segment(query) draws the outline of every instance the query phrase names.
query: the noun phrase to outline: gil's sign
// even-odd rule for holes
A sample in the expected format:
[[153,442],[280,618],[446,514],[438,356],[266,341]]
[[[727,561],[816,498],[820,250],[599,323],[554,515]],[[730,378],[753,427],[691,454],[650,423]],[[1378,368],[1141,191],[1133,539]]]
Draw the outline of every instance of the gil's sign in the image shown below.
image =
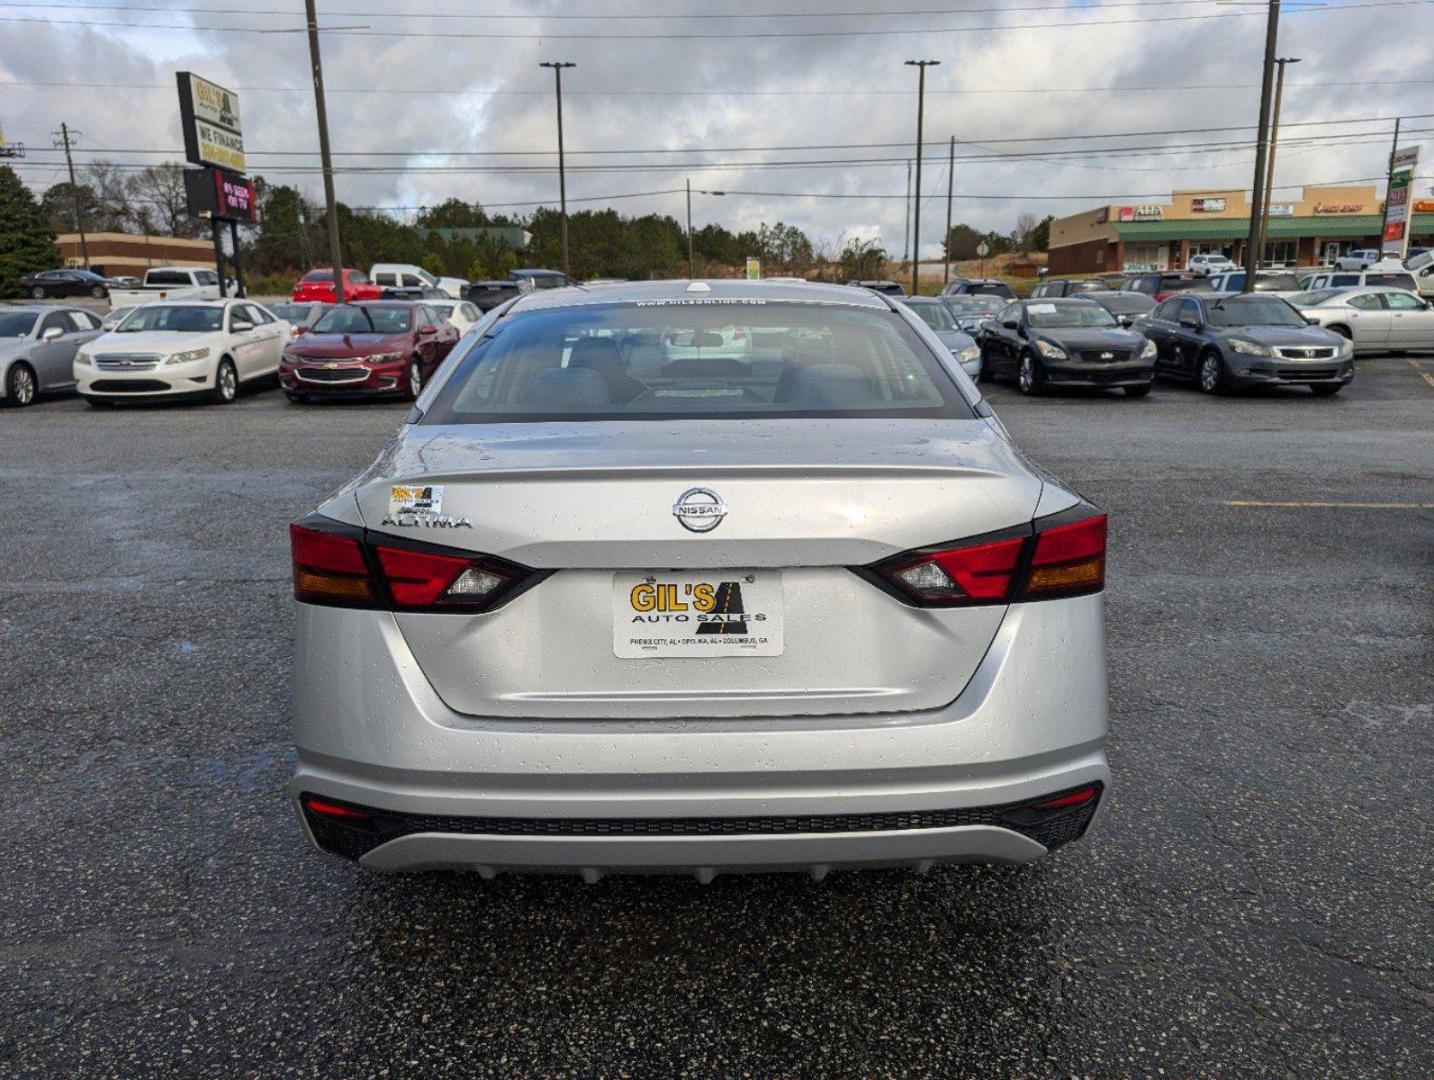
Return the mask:
[[177,80],[186,159],[194,164],[215,166],[236,173],[244,173],[245,162],[238,94],[189,72],[177,72]]

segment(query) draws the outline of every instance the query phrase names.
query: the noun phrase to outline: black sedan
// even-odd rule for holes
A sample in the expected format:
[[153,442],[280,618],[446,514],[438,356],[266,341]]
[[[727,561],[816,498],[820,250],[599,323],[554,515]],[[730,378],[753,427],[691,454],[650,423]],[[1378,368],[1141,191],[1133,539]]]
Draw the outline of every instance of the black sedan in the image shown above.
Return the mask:
[[1146,294],[1133,291],[1097,291],[1081,294],[1086,298],[1098,303],[1113,315],[1122,326],[1130,327],[1137,319],[1148,314],[1156,306],[1154,300]]
[[983,376],[988,378],[1013,377],[1022,394],[1035,395],[1049,387],[1075,385],[1123,388],[1128,396],[1141,397],[1151,392],[1156,348],[1140,334],[1120,326],[1115,317],[1098,303],[1082,298],[1019,301],[1008,306],[982,326],[980,337]]
[[108,295],[109,280],[90,271],[78,269],[63,269],[42,272],[21,277],[21,285],[27,295],[33,298],[89,296],[98,299]]
[[1296,309],[1279,297],[1259,294],[1186,293],[1163,301],[1137,325],[1157,349],[1156,370],[1164,376],[1195,382],[1206,393],[1256,386],[1303,385],[1319,396],[1335,394],[1353,378],[1353,343],[1322,327],[1310,325]]

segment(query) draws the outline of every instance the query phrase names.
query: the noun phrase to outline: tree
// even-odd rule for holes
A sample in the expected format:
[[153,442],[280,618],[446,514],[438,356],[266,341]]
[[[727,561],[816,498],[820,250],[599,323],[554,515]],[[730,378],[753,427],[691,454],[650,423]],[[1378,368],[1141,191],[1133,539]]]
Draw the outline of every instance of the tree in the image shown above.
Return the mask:
[[55,235],[39,202],[25,186],[13,168],[4,165],[0,170],[0,297],[20,295],[20,278],[25,275],[54,267],[59,261],[59,254],[54,243]]
[[849,241],[840,254],[838,259],[841,280],[870,280],[882,278],[888,258],[887,252],[879,246],[876,238],[862,241],[854,240]]
[[92,188],[85,184],[72,185],[67,181],[50,186],[41,197],[40,204],[50,227],[55,233],[71,233],[75,231],[77,211],[81,226],[88,232],[104,231],[103,208]]
[[947,257],[953,261],[971,260],[977,258],[977,247],[985,237],[971,226],[961,223],[952,226],[946,241]]
[[131,219],[141,232],[183,238],[194,238],[203,234],[205,223],[189,214],[183,165],[171,161],[145,168],[130,179],[126,187]]
[[1036,251],[1045,252],[1049,251],[1050,232],[1051,226],[1054,219],[1053,215],[1047,215],[1030,232],[1031,247]]
[[1034,214],[1028,211],[1023,211],[1017,217],[1015,227],[1010,236],[1012,247],[1022,252],[1029,252],[1033,246],[1032,236],[1038,224],[1038,220]]

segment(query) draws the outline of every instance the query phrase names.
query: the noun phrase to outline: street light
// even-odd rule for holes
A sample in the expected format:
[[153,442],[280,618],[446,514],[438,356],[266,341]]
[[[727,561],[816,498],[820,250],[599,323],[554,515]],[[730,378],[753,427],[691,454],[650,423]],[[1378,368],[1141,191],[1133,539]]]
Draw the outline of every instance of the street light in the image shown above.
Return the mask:
[[918,67],[919,72],[916,153],[916,169],[915,194],[913,206],[912,267],[912,295],[918,295],[920,226],[921,178],[923,143],[925,70],[929,66],[939,66],[940,60],[907,60],[905,65]]
[[1282,101],[1283,84],[1286,65],[1301,62],[1300,58],[1278,58],[1274,61],[1278,64],[1272,117],[1270,125],[1269,154],[1266,170],[1263,204],[1257,261],[1263,257],[1267,243],[1269,219],[1275,169],[1275,162]]
[[562,255],[563,274],[571,278],[569,254],[568,227],[565,186],[565,168],[561,92],[561,70],[576,67],[574,62],[540,62],[540,66],[553,69],[555,77],[560,186]]

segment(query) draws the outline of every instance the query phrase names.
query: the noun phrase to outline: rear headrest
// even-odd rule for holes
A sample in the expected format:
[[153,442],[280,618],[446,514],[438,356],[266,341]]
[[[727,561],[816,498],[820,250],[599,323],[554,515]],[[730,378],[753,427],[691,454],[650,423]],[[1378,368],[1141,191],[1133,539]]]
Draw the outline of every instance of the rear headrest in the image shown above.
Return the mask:
[[615,341],[606,337],[586,337],[578,340],[572,349],[569,360],[569,368],[588,368],[599,371],[608,370],[621,370],[625,368],[625,361]]
[[711,331],[697,331],[692,335],[691,347],[702,348],[719,348],[724,344],[721,334]]
[[872,404],[874,395],[869,371],[855,365],[828,364],[796,367],[784,373],[779,394],[780,403],[809,408],[834,408]]
[[827,337],[803,337],[798,341],[794,360],[801,365],[827,364],[831,363],[833,358],[833,348],[831,339]]
[[525,379],[518,396],[518,403],[527,406],[548,408],[568,412],[604,412],[611,406],[611,399],[606,382],[598,371],[585,367],[555,368],[536,370]]

